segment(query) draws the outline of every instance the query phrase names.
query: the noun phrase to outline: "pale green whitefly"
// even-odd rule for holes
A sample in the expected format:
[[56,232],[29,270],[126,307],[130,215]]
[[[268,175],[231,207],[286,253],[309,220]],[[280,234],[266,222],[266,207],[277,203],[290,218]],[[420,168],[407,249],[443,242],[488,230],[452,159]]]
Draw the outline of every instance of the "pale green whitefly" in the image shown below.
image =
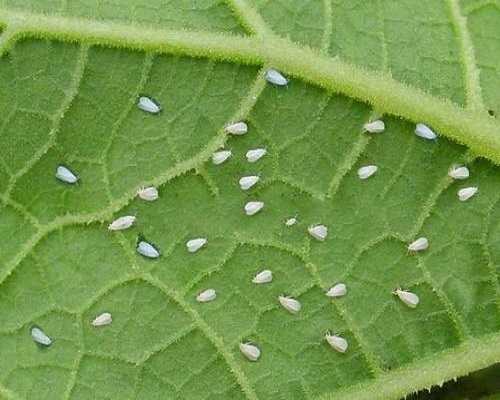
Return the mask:
[[160,252],[151,244],[145,241],[140,240],[137,244],[136,250],[138,254],[139,254],[147,258],[154,259],[159,258],[160,254]]
[[112,320],[112,315],[108,312],[104,312],[97,316],[90,324],[94,327],[100,327],[105,326],[111,324]]
[[363,127],[363,131],[367,133],[380,133],[384,132],[385,128],[385,123],[381,120],[374,120],[376,121],[371,121],[364,124]]
[[397,295],[400,300],[406,305],[411,308],[416,308],[419,302],[419,297],[415,293],[404,290],[400,289],[402,288],[397,288],[392,294]]
[[315,239],[321,242],[325,241],[326,238],[328,234],[328,229],[325,225],[321,224],[317,224],[319,225],[313,225],[308,227],[308,233]]
[[78,177],[71,171],[66,167],[62,165],[60,165],[56,168],[56,172],[55,174],[56,178],[65,183],[72,184],[74,184],[78,182]]
[[53,342],[51,338],[44,332],[39,328],[35,326],[31,328],[31,336],[33,340],[34,341],[39,344],[45,346],[50,346]]
[[271,270],[266,269],[261,271],[254,276],[251,283],[258,284],[268,283],[272,282],[273,278],[273,274]]
[[345,296],[347,292],[347,288],[345,284],[343,283],[338,283],[330,288],[327,293],[326,292],[327,297],[334,298]]
[[137,195],[142,199],[149,202],[157,200],[159,197],[159,193],[157,188],[153,186],[149,186],[151,187],[143,187],[138,189],[137,191]]
[[231,157],[232,153],[230,150],[222,150],[212,154],[212,163],[215,165],[219,165],[223,163]]
[[248,129],[248,127],[246,123],[242,121],[234,123],[232,123],[226,126],[225,131],[233,135],[243,135],[247,133]]
[[297,216],[293,216],[286,219],[284,224],[285,224],[286,227],[291,227],[297,224],[298,222]]
[[279,303],[281,304],[284,309],[293,314],[298,313],[301,309],[301,303],[297,300],[293,298],[286,296],[280,295],[278,298]]
[[411,252],[416,252],[426,250],[429,246],[429,242],[427,238],[425,237],[420,237],[408,245],[408,250]]
[[161,107],[152,99],[146,96],[140,96],[138,102],[138,108],[144,111],[149,113],[156,114],[160,112],[161,111]]
[[449,169],[448,174],[450,177],[456,180],[461,180],[466,179],[470,176],[469,170],[466,166],[462,166],[456,167],[458,166],[453,166],[453,167]]
[[261,158],[267,154],[267,150],[264,148],[255,148],[257,149],[252,149],[247,151],[246,154],[247,161],[250,163],[254,163],[261,159]]
[[342,337],[337,335],[333,335],[328,332],[328,333],[325,334],[325,338],[327,342],[332,348],[341,353],[345,353],[348,348],[348,343],[346,339]]
[[210,302],[216,299],[217,295],[216,291],[213,289],[208,289],[202,292],[197,295],[196,300],[201,303]]
[[366,165],[368,166],[364,166],[358,169],[357,174],[359,178],[360,179],[364,180],[367,179],[372,176],[377,172],[378,168],[376,165]]
[[464,202],[469,200],[472,197],[478,192],[478,187],[467,187],[459,190],[458,190],[457,194],[460,201]]
[[205,238],[200,238],[202,237],[193,239],[187,241],[186,246],[188,252],[192,253],[196,252],[205,245],[207,244],[207,239]]

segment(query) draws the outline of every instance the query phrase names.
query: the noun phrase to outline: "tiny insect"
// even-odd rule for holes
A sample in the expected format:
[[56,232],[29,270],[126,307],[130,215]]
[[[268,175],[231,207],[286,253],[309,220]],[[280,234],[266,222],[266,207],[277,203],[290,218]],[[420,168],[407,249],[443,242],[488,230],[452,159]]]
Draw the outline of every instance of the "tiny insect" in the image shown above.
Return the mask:
[[154,201],[158,199],[159,197],[158,189],[154,186],[150,186],[145,188],[143,187],[137,190],[137,195],[142,199],[148,201]]
[[467,187],[459,190],[457,194],[460,201],[466,201],[470,199],[472,197],[478,192],[478,188],[476,187]]
[[77,183],[78,179],[78,177],[72,172],[67,168],[65,166],[59,165],[56,170],[56,175],[55,173],[56,178],[66,183],[73,184]]
[[267,150],[263,148],[259,148],[255,149],[252,149],[247,151],[246,156],[248,162],[253,163],[254,163],[260,159],[265,155],[267,154]]
[[94,327],[99,327],[103,326],[108,325],[112,322],[112,317],[110,313],[106,312],[104,312],[96,317],[92,322],[91,325]]
[[145,241],[139,241],[136,248],[137,253],[147,258],[159,258],[160,254],[158,250],[151,244]]
[[329,297],[335,298],[336,297],[340,297],[344,296],[347,292],[347,289],[345,284],[341,283],[339,283],[330,288],[326,294]]
[[337,335],[333,335],[328,332],[328,333],[325,334],[325,338],[329,345],[334,349],[339,352],[343,353],[347,350],[348,346],[348,344],[347,340]]
[[411,308],[415,308],[419,302],[419,297],[415,294],[411,292],[400,289],[402,288],[397,288],[393,293],[393,294],[398,296],[401,301],[409,307]]
[[222,150],[212,154],[212,163],[215,165],[219,165],[223,163],[230,157],[231,157],[232,153],[230,150]]
[[44,346],[50,346],[52,343],[52,339],[39,328],[37,327],[32,327],[31,330],[31,336],[32,338],[35,342]]
[[247,190],[249,189],[260,181],[260,177],[258,176],[243,176],[239,181],[240,188],[243,190]]
[[378,168],[376,165],[367,165],[369,166],[364,166],[358,169],[357,173],[359,178],[363,180],[368,178],[375,174],[377,172]]
[[206,238],[194,238],[196,239],[192,239],[187,242],[186,245],[188,252],[192,253],[196,252],[207,243],[207,242]]
[[311,236],[317,240],[321,242],[323,242],[326,238],[328,234],[328,228],[324,225],[319,224],[321,225],[313,225],[308,227],[308,231]]
[[448,174],[451,178],[459,180],[467,179],[469,176],[469,172],[468,168],[464,166],[457,167],[453,166],[455,167],[450,168],[448,172]]
[[295,217],[290,217],[286,219],[285,223],[284,223],[286,227],[291,227],[297,224],[298,222],[297,216],[293,216]]
[[120,217],[115,220],[108,226],[108,230],[111,231],[124,230],[130,228],[134,223],[137,217],[130,215],[127,216],[124,216]]
[[251,216],[255,214],[261,210],[264,206],[264,202],[260,201],[251,201],[247,203],[246,203],[244,207],[245,211],[248,216]]
[[416,252],[424,250],[428,248],[429,247],[429,243],[427,238],[425,237],[420,237],[408,245],[408,251],[412,252]]
[[260,349],[256,346],[248,343],[240,343],[239,346],[241,353],[251,361],[257,361],[261,354],[261,353]]
[[253,279],[252,278],[252,283],[258,284],[267,283],[271,282],[273,279],[273,275],[271,270],[264,270],[255,275]]
[[287,86],[289,80],[282,75],[281,73],[274,69],[267,69],[265,77],[268,82],[277,86]]
[[284,308],[291,313],[294,314],[299,312],[301,308],[301,303],[297,300],[286,296],[280,295],[278,299],[280,303],[283,307]]
[[138,105],[139,109],[140,109],[149,113],[156,114],[160,112],[161,108],[158,104],[156,104],[151,98],[144,96],[140,96],[142,97],[139,97]]
[[437,135],[426,125],[419,123],[417,124],[416,125],[415,134],[420,137],[425,138],[423,139],[433,140],[437,138]]
[[226,132],[227,132],[234,135],[242,135],[246,134],[248,130],[248,125],[244,122],[235,122],[237,123],[233,123],[226,126]]
[[384,132],[385,128],[385,123],[381,120],[376,120],[364,124],[363,127],[364,132],[371,133],[379,133]]
[[217,294],[214,289],[208,289],[197,295],[196,300],[199,302],[205,303],[203,302],[209,302],[215,300],[217,296]]

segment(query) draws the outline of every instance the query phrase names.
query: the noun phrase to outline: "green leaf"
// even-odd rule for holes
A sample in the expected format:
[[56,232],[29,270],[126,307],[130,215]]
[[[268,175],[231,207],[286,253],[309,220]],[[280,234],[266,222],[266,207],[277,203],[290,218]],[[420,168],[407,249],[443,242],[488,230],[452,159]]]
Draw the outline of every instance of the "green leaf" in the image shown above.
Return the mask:
[[[164,2],[32,1],[0,1],[0,149],[0,317],[0,395],[5,399],[170,398],[205,399],[394,399],[500,362],[500,197],[499,46],[500,7],[493,1],[449,0],[357,2],[336,0],[280,1],[209,0]],[[134,250],[139,237],[152,243],[162,252],[158,260],[143,258]],[[391,293],[398,285],[419,295],[420,303],[410,310]],[[286,88],[265,83],[265,70],[274,67],[292,79]],[[163,107],[159,115],[148,114],[136,107],[139,95],[149,95]],[[79,175],[78,185],[63,184],[54,177],[56,166],[63,164]],[[122,215],[137,215],[137,221],[129,230],[108,232],[107,225]],[[338,353],[323,340],[327,331],[341,335],[350,343],[346,353]],[[29,329],[36,324],[54,340],[46,349],[33,343]],[[238,344],[249,340],[263,351],[257,363],[241,355]],[[290,315],[276,300],[283,294],[299,299],[303,309]],[[157,185],[160,199],[150,203],[136,197],[138,187]],[[371,135],[361,132],[364,122],[383,117],[387,131]],[[307,226],[320,223],[328,225],[328,238],[320,243],[307,234]],[[455,182],[446,174],[452,165],[468,165],[472,177]],[[440,136],[429,142],[413,134],[418,122],[430,125]],[[249,124],[246,136],[226,135],[225,125],[242,119]],[[406,246],[420,236],[429,238],[430,248],[410,255]],[[224,146],[234,155],[222,165],[212,165],[211,154]],[[331,300],[324,293],[337,282],[346,283],[347,296]],[[247,192],[240,189],[237,180],[246,175],[260,175],[261,181]],[[209,243],[196,253],[188,253],[185,243],[194,237],[206,237]],[[269,153],[255,163],[245,161],[246,150],[264,146]],[[262,269],[273,270],[273,282],[256,286],[251,278]],[[476,185],[480,191],[467,202],[458,202],[457,189]],[[264,210],[247,217],[242,207],[250,200],[264,200]],[[207,288],[215,288],[218,297],[210,303],[197,303],[196,295]],[[90,322],[102,312],[111,312],[113,323],[95,329]],[[359,166],[377,164],[378,172],[366,181],[357,177]],[[287,228],[283,222],[296,214],[299,224]]]

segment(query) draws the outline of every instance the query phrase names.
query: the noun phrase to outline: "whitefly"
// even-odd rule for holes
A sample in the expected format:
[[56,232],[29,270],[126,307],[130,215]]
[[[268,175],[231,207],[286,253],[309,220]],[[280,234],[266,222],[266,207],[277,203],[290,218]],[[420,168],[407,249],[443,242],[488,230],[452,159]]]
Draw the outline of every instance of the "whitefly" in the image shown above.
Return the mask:
[[155,102],[152,98],[145,96],[140,96],[138,102],[138,108],[146,112],[154,114],[160,113],[161,109],[160,105]]
[[78,182],[78,177],[71,171],[66,167],[62,165],[60,165],[56,168],[56,172],[55,174],[56,178],[63,182],[70,184],[74,184]]
[[289,82],[289,80],[285,77],[278,71],[274,69],[268,69],[265,76],[266,80],[270,83],[277,86],[286,86]]
[[145,241],[141,240],[137,243],[136,251],[139,254],[147,258],[155,259],[160,257],[160,252],[151,244]]
[[38,327],[35,326],[31,328],[31,336],[33,340],[34,341],[39,344],[45,346],[50,346],[52,343],[52,339],[44,332]]

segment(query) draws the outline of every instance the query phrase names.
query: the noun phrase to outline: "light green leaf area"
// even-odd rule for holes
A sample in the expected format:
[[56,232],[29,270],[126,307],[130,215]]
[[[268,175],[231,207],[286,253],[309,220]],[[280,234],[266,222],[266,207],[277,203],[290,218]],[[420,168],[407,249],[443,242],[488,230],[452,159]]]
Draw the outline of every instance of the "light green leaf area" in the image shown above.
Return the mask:
[[[496,1],[343,1],[339,0],[249,1],[5,1],[0,1],[0,198],[0,398],[13,399],[395,399],[500,361],[500,169],[500,91],[500,4]],[[272,65],[291,78],[287,87],[277,87],[265,82],[265,70]],[[138,237],[153,244],[161,251],[160,259],[146,259],[135,252]],[[138,220],[129,230],[110,232],[107,227],[117,216],[136,215]],[[56,166],[63,164],[79,175],[78,185],[64,184],[55,178]],[[398,286],[417,294],[421,302],[411,310],[392,293]],[[323,338],[328,331],[344,337],[350,345],[345,353],[336,352]],[[136,107],[139,95],[151,96],[163,109],[157,116]],[[260,347],[261,357],[254,363],[243,356],[237,345],[248,341]],[[414,135],[416,122],[426,123],[438,132],[438,139],[429,141]],[[293,315],[278,304],[279,294],[299,299],[303,309]],[[150,203],[136,197],[138,187],[157,185],[160,199]],[[46,348],[33,342],[29,330],[36,324],[54,340]],[[385,133],[363,134],[362,124],[377,117],[386,121]],[[468,165],[471,177],[455,182],[447,173],[453,165]],[[248,123],[247,135],[227,135],[225,125],[242,119]],[[308,234],[308,226],[326,224],[329,236],[321,243]],[[339,281],[347,285],[347,296],[331,300],[324,293]],[[409,254],[407,244],[422,236],[429,238],[429,249]],[[194,254],[186,251],[187,240],[204,236],[209,243]],[[211,153],[225,147],[233,155],[222,165],[212,164]],[[245,160],[247,150],[266,147],[268,153],[254,164]],[[479,187],[478,193],[466,202],[458,201],[457,190],[470,186]],[[251,279],[263,269],[273,270],[273,282],[257,285]],[[112,324],[93,328],[90,321],[102,312],[112,313]],[[237,182],[247,175],[260,175],[261,181],[245,192]],[[363,181],[356,170],[370,163],[378,166],[377,174]],[[218,298],[205,304],[195,301],[198,293],[214,288]],[[249,217],[243,205],[255,200],[264,201],[264,209]],[[299,223],[287,228],[284,221],[296,215]]]

